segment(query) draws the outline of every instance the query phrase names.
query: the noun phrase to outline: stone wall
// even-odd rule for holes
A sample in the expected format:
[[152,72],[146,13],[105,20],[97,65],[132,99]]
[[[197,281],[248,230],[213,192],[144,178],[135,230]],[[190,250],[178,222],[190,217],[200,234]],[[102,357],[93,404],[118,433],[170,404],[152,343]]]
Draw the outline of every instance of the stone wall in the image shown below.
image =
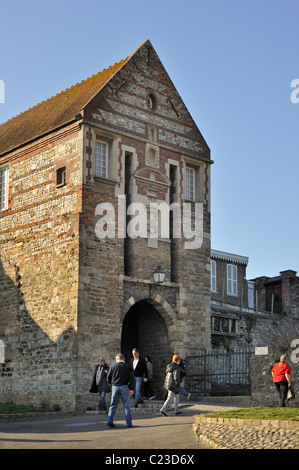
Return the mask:
[[[75,126],[40,141],[4,158],[9,162],[9,210],[0,212],[0,337],[5,343],[5,363],[2,368],[1,381],[1,400],[34,404],[34,405],[59,403],[65,408],[74,406],[74,392],[76,385],[73,364],[76,360],[77,340],[77,311],[79,238],[79,219],[78,214],[81,207],[80,179],[81,153],[79,128]],[[66,168],[66,185],[57,185],[57,169],[62,166]]]

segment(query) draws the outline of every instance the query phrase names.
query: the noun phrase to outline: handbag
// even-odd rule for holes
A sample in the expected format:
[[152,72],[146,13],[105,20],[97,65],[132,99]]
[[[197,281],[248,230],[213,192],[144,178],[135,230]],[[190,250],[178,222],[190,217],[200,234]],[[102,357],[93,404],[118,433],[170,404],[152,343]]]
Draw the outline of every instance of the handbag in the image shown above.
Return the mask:
[[287,395],[287,399],[288,401],[294,399],[295,397],[295,395],[292,389],[291,390],[291,386],[288,390]]

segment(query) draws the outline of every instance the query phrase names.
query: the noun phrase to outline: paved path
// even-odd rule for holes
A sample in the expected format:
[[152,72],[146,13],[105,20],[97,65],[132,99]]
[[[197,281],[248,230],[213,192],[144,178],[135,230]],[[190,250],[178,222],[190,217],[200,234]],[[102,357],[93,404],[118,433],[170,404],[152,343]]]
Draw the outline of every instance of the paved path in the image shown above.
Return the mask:
[[153,449],[210,449],[207,445],[197,441],[193,429],[196,415],[237,408],[239,406],[191,403],[180,405],[184,414],[176,416],[171,411],[166,418],[158,413],[133,414],[133,428],[127,429],[123,413],[117,413],[115,419],[116,429],[111,429],[106,426],[107,415],[86,413],[75,416],[61,418],[41,419],[33,421],[19,421],[4,423],[0,423],[0,449]]

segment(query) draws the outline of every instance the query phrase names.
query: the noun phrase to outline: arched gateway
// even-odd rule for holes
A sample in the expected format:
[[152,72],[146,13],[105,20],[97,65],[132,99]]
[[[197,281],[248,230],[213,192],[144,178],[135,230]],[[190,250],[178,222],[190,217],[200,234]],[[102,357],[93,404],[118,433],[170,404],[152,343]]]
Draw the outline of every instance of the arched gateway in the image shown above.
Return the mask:
[[164,307],[160,303],[150,298],[135,301],[132,297],[129,302],[133,303],[123,318],[121,340],[121,350],[128,362],[132,356],[132,350],[135,346],[139,349],[142,356],[146,355],[150,356],[154,368],[153,387],[154,391],[157,395],[162,388],[164,381],[166,364],[171,361],[172,345],[172,328],[173,322],[171,318],[172,309],[168,303],[163,301]]

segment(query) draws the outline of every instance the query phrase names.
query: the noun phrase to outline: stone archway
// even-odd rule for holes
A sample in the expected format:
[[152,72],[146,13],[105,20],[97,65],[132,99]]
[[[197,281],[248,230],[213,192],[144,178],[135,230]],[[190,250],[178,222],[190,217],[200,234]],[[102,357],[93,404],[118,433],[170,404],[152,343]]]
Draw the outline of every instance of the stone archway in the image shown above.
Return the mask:
[[139,349],[142,356],[147,355],[151,358],[154,371],[153,384],[154,394],[159,394],[163,386],[165,375],[165,369],[171,358],[171,344],[169,338],[169,326],[160,313],[158,304],[153,303],[151,299],[144,299],[138,301],[131,306],[124,317],[122,325],[121,350],[126,358],[126,362],[129,362],[132,357],[132,349],[135,347]]

